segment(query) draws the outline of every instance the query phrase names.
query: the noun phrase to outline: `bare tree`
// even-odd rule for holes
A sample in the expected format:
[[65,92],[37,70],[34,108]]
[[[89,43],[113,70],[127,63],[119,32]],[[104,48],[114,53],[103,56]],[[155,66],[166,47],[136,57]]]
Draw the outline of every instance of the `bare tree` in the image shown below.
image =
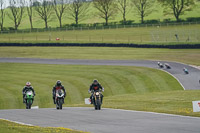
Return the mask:
[[157,1],[161,2],[164,8],[164,13],[165,15],[169,14],[173,14],[175,17],[177,22],[180,21],[180,15],[182,15],[187,11],[191,11],[194,4],[194,0],[159,0]]
[[3,27],[5,15],[5,9],[4,11],[5,5],[5,4],[3,0],[0,0],[0,12],[1,10],[0,15],[0,23],[1,31],[3,31]]
[[44,19],[45,25],[46,30],[48,27],[48,23],[50,20],[50,18],[52,14],[52,2],[47,0],[42,0],[42,1],[41,5],[37,6],[35,6],[35,9],[37,13],[40,17],[43,21]]
[[108,20],[112,17],[114,17],[117,11],[116,8],[117,10],[117,5],[114,0],[93,0],[94,7],[99,11],[99,15],[98,13],[99,17],[100,17],[104,19],[105,19],[106,25],[108,25]]
[[[122,13],[123,19],[123,23],[126,23],[126,14],[131,10],[127,10],[128,6],[129,4],[130,6],[129,0],[117,0],[118,4],[117,9]],[[130,8],[129,7],[129,9],[130,9]]]
[[13,20],[15,27],[15,29],[16,31],[21,23],[22,17],[23,19],[24,9],[24,0],[9,0],[10,7],[9,8],[11,12],[12,13],[8,15],[11,20]]
[[65,10],[66,12],[67,5],[65,0],[54,0],[53,3],[53,7],[57,17],[59,21],[60,27],[61,29],[62,25],[62,18],[64,14]]
[[132,0],[132,2],[134,6],[136,9],[136,13],[139,17],[140,16],[141,19],[141,23],[144,23],[144,17],[148,16],[149,15],[154,11],[155,11],[153,8],[153,6],[155,2],[155,0]]
[[75,20],[75,24],[78,25],[79,22],[85,19],[86,15],[87,17],[88,8],[90,4],[89,2],[85,2],[82,0],[74,0],[71,4],[70,3],[68,8],[69,14],[69,18],[71,18]]
[[27,8],[26,6],[28,16],[29,18],[31,29],[33,29],[33,24],[32,20],[33,16],[33,0],[29,0],[27,3]]

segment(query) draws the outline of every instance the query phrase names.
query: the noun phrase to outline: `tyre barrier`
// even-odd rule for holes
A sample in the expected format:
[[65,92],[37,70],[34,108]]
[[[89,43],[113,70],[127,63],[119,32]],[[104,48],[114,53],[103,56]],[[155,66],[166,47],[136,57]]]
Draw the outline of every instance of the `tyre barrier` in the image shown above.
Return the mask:
[[161,48],[178,49],[198,49],[200,48],[200,44],[180,44],[164,45],[142,44],[120,44],[104,43],[0,43],[0,47],[16,46],[16,47],[20,46],[18,47],[125,47],[142,48]]

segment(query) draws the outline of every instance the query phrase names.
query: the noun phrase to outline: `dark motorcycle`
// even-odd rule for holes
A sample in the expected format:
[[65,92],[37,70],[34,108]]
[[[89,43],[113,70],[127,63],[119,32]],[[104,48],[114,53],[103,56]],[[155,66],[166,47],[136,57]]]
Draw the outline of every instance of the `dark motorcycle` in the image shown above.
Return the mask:
[[102,99],[102,95],[100,91],[94,91],[93,94],[93,103],[95,110],[101,110],[102,101],[101,97]]
[[61,90],[57,90],[56,93],[56,98],[55,96],[56,104],[56,109],[62,109],[62,105],[64,104],[64,92],[60,89]]
[[165,63],[165,67],[168,69],[171,69],[171,66],[167,63]]

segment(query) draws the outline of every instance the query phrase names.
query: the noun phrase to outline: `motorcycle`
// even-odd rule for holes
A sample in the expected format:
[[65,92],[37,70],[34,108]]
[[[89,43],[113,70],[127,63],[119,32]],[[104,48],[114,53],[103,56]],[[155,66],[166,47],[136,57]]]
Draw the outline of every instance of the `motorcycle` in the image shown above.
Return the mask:
[[161,68],[163,68],[164,67],[162,63],[158,62],[158,66]]
[[62,109],[62,105],[64,104],[64,92],[60,89],[61,90],[57,90],[56,93],[56,98],[55,96],[56,104],[56,109]]
[[171,66],[167,63],[165,63],[165,67],[168,69],[171,69]]
[[94,91],[93,94],[93,103],[95,110],[101,110],[102,100],[101,98],[103,97],[101,97],[102,95],[100,91]]
[[189,74],[189,71],[185,68],[183,68],[183,70],[185,74]]
[[28,91],[25,93],[25,97],[26,109],[31,109],[32,103],[33,105],[34,95],[32,91]]

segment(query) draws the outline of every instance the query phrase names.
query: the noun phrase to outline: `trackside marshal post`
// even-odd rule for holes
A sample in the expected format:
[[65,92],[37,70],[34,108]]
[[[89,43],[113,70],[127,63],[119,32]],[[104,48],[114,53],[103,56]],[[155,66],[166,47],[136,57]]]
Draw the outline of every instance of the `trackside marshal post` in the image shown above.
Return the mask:
[[193,105],[193,112],[200,112],[200,101],[192,101]]

